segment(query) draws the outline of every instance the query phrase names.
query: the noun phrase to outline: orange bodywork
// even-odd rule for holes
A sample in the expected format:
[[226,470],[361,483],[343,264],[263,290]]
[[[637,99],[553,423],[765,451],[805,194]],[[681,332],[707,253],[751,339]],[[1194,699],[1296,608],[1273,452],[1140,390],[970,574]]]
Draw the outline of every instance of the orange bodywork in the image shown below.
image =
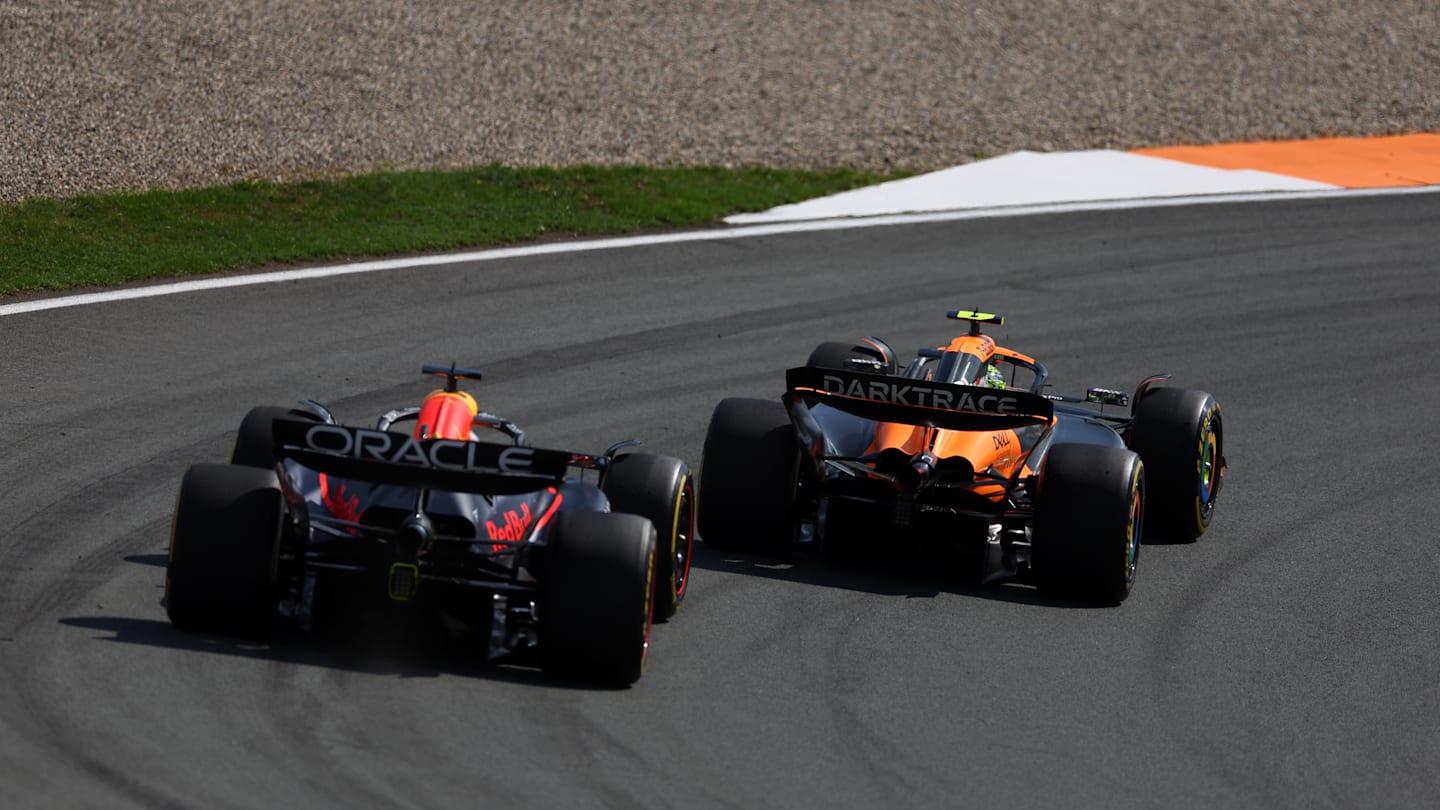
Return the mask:
[[[963,457],[968,460],[977,472],[989,471],[1010,478],[1023,463],[1025,448],[1014,430],[981,431],[957,431],[899,423],[876,423],[873,442],[866,452],[875,453],[891,448],[903,451],[908,457],[927,451],[939,459]],[[996,354],[1034,363],[1032,358],[997,346],[991,336],[981,335],[961,335],[939,350],[973,355],[988,361]],[[1004,493],[1004,487],[998,483],[992,486],[983,486],[976,489],[977,494],[998,497]],[[973,385],[984,381],[964,380],[964,384]],[[1021,474],[1028,475],[1035,471],[1026,468]]]
[[983,358],[987,358],[996,351],[996,345],[993,339],[987,335],[964,335],[954,338],[948,346],[942,347],[942,351],[949,351],[975,355]]
[[435,439],[470,440],[473,421],[478,413],[478,404],[472,396],[465,392],[437,390],[427,396],[419,414],[414,434],[417,439]]

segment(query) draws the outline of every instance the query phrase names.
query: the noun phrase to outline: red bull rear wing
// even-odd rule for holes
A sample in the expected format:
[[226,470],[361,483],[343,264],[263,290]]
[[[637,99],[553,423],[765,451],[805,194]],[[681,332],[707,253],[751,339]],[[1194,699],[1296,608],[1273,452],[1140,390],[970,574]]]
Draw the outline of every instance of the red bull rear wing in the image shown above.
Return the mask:
[[274,428],[277,456],[288,458],[318,472],[356,480],[480,494],[515,494],[537,490],[563,479],[570,467],[599,467],[605,462],[598,457],[530,447],[448,439],[423,440],[401,433],[295,420],[276,422]]

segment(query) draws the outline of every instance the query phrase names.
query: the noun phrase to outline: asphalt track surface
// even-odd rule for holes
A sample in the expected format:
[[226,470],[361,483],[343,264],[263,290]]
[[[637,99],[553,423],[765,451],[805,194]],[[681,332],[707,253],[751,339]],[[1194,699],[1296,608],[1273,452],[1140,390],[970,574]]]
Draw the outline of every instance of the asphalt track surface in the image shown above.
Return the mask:
[[[0,779],[5,807],[777,807],[984,806],[1014,808],[1419,807],[1440,796],[1440,599],[1437,595],[1440,449],[1437,433],[1440,194],[1048,215],[676,244],[222,290],[16,315],[0,319],[4,456],[0,471]],[[675,620],[655,628],[649,670],[631,690],[592,689],[395,635],[377,634],[354,650],[319,649],[290,634],[258,644],[171,629],[160,604],[168,523],[179,478],[188,463],[225,459],[233,430],[248,406],[318,398],[351,422],[418,399],[429,386],[420,364],[456,361],[488,370],[477,392],[485,408],[520,421],[537,445],[595,451],[631,435],[696,465],[710,411],[722,396],[777,396],[785,370],[821,341],[875,333],[907,349],[949,337],[944,309],[974,306],[1007,315],[996,336],[1047,361],[1059,391],[1128,386],[1152,371],[1215,394],[1224,408],[1229,473],[1214,527],[1195,545],[1145,545],[1135,593],[1122,607],[1100,609],[1049,599],[1021,586],[976,586],[972,573],[901,561],[868,571],[832,569],[806,558],[750,558],[699,550],[690,596]]]

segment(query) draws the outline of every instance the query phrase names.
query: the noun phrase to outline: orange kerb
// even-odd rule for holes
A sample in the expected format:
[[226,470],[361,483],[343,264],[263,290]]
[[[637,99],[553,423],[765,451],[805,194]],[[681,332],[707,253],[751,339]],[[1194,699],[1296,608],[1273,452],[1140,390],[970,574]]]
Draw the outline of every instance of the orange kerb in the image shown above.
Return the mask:
[[1215,168],[1259,170],[1352,188],[1440,185],[1440,134],[1417,134],[1371,138],[1345,138],[1133,149],[1134,154],[1156,157]]

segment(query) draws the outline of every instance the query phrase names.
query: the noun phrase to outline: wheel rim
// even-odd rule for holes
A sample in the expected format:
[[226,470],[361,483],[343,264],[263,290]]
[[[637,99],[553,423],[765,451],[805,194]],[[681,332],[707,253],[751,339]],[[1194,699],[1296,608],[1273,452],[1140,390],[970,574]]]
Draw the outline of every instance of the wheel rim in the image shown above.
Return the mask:
[[1136,571],[1137,565],[1142,514],[1141,509],[1141,493],[1139,487],[1134,487],[1127,530],[1125,564],[1125,583],[1133,583]]
[[655,557],[660,551],[658,544],[651,546],[651,552],[645,564],[645,629],[641,636],[641,643],[639,643],[639,671],[635,677],[645,675],[645,666],[649,661],[649,631],[654,624],[655,618]]
[[1212,423],[1207,422],[1205,434],[1202,441],[1199,463],[1199,497],[1202,510],[1207,510],[1211,505],[1215,490],[1216,480],[1215,460],[1217,455],[1216,436]]
[[693,486],[688,477],[681,491],[676,516],[673,570],[674,588],[677,600],[683,596],[688,582],[695,522]]

